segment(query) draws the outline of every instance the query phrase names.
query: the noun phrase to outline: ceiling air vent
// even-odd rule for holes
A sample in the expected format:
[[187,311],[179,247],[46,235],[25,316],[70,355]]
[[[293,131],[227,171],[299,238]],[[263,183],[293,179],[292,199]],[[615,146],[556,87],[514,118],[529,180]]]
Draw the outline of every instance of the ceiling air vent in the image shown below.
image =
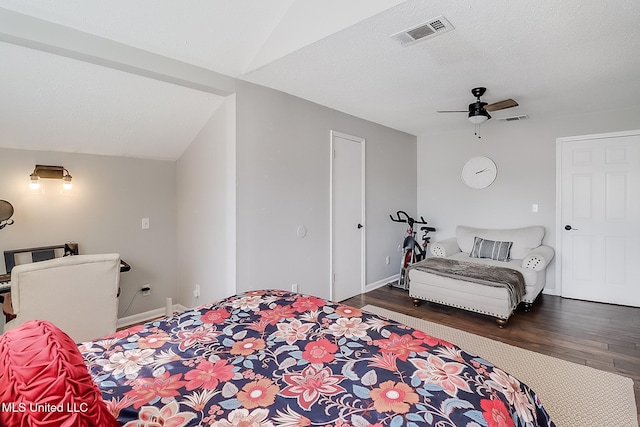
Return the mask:
[[422,40],[439,35],[454,29],[454,28],[448,20],[442,16],[440,16],[392,35],[390,37],[400,42],[403,46],[407,46]]
[[517,115],[519,116],[514,116],[498,118],[497,120],[500,121],[516,121],[528,119],[530,117],[527,115]]

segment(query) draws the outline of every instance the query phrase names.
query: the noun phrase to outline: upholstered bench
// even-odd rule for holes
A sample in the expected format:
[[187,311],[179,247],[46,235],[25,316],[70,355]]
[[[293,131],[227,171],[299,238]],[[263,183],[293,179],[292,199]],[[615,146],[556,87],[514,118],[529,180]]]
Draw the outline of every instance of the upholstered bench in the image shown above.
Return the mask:
[[520,299],[514,301],[507,288],[500,286],[490,286],[455,275],[442,275],[411,267],[407,275],[409,292],[416,306],[423,300],[455,307],[493,316],[500,327],[504,327],[513,312],[519,303],[524,303],[527,312],[545,286],[546,270],[554,255],[553,248],[541,244],[546,230],[541,225],[514,229],[487,229],[459,226],[456,229],[456,237],[437,242],[431,246],[431,252],[434,257],[445,258],[473,266],[478,265],[509,268],[520,273],[524,282],[524,288]]

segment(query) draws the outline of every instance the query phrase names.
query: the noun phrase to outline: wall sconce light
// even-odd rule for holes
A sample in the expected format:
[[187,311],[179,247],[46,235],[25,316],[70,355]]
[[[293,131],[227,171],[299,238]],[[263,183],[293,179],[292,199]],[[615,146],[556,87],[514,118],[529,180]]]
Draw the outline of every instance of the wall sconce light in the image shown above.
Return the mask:
[[3,229],[6,225],[11,225],[15,222],[11,219],[10,219],[14,212],[13,206],[8,202],[4,200],[0,200],[0,229]]
[[62,166],[36,165],[33,172],[30,176],[30,188],[34,189],[38,189],[40,185],[40,179],[62,179],[64,189],[68,190],[72,188],[72,178],[67,169]]

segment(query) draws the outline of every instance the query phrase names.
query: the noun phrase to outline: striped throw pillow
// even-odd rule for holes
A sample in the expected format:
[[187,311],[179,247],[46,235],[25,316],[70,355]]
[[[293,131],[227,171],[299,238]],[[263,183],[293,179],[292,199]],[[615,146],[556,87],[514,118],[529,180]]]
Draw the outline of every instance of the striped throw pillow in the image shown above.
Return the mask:
[[469,257],[476,258],[488,258],[499,261],[509,261],[510,257],[510,250],[514,242],[505,242],[495,241],[479,238],[481,237],[475,237],[473,247]]

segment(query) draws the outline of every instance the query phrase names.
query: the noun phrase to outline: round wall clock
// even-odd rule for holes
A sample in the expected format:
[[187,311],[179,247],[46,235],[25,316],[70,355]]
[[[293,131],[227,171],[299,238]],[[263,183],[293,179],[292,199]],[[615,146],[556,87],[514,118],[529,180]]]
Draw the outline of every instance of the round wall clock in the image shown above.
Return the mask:
[[490,158],[482,156],[474,157],[468,160],[463,167],[461,176],[464,183],[471,188],[475,189],[479,189],[487,187],[493,183],[497,175],[497,168],[494,162]]

